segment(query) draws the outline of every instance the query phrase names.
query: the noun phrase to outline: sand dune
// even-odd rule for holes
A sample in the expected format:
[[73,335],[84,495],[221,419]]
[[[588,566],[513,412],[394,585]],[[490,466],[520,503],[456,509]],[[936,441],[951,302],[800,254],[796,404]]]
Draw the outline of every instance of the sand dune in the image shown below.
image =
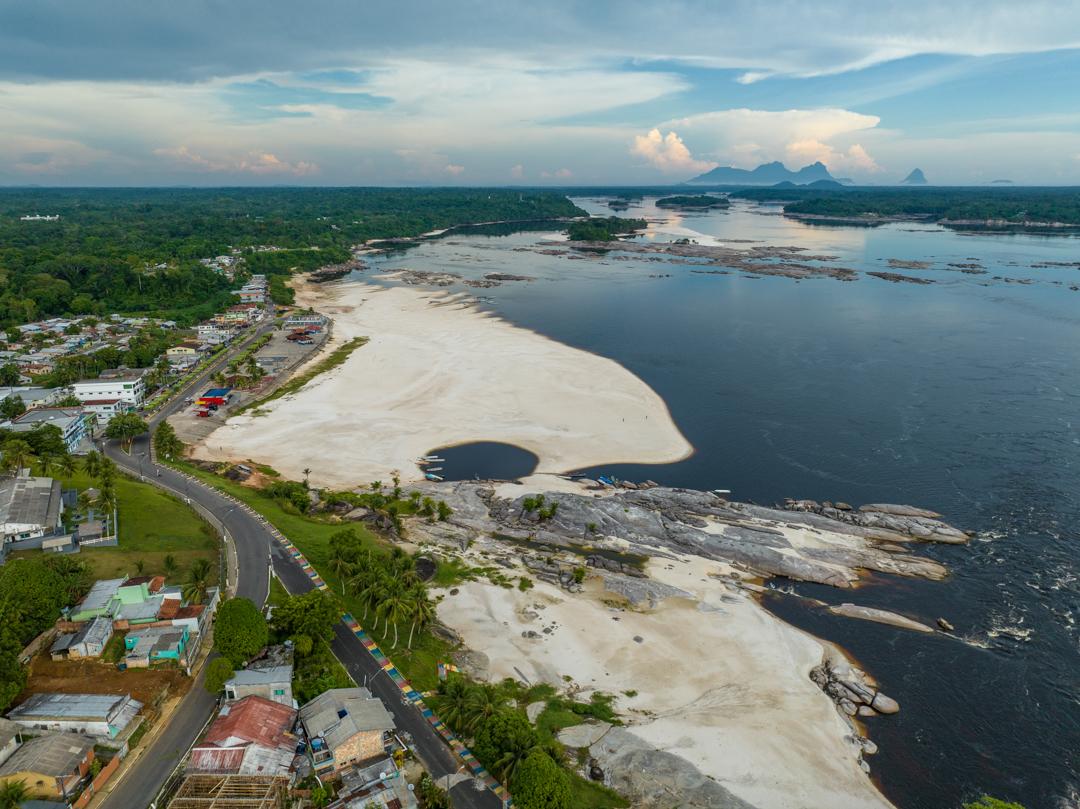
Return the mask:
[[568,346],[480,311],[469,297],[348,282],[323,286],[305,285],[298,288],[298,302],[333,316],[336,342],[364,334],[371,340],[344,364],[305,386],[301,391],[266,405],[264,414],[233,417],[195,449],[196,457],[211,459],[252,459],[270,464],[290,478],[299,479],[309,467],[313,484],[343,487],[380,479],[386,482],[394,469],[407,481],[421,477],[414,460],[437,447],[477,441],[499,441],[521,446],[539,457],[539,472],[560,472],[593,465],[619,462],[666,463],[686,458],[693,450],[674,424],[663,400],[639,379],[614,361]]

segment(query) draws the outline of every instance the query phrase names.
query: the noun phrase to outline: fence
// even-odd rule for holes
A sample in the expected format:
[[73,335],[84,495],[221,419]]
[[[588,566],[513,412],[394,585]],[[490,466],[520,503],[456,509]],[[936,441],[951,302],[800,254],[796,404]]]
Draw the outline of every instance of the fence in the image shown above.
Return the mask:
[[100,789],[109,779],[119,767],[122,758],[118,753],[103,767],[98,774],[84,790],[72,805],[74,809],[84,809],[91,801]]

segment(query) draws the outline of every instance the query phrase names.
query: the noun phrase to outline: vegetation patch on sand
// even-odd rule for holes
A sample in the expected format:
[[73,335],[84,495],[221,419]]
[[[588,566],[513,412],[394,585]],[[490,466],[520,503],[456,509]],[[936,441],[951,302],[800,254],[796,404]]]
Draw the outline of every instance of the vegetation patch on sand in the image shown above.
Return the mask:
[[299,373],[288,380],[266,396],[252,401],[237,411],[236,415],[259,407],[287,395],[297,392],[317,377],[343,364],[351,355],[354,351],[369,342],[367,337],[357,337],[351,339],[334,349],[330,354],[318,361],[306,370]]

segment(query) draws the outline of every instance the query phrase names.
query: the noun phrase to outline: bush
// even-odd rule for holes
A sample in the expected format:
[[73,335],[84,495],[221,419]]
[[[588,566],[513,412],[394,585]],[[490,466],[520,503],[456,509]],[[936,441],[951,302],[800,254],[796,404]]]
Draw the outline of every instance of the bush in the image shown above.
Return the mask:
[[515,806],[521,809],[569,809],[571,798],[570,780],[567,773],[544,751],[538,749],[530,753],[518,767],[511,786]]
[[215,695],[221,692],[224,688],[225,683],[232,678],[235,672],[232,662],[227,657],[219,657],[212,660],[208,664],[204,682],[204,686],[208,692]]
[[240,667],[249,659],[263,649],[269,639],[269,629],[263,616],[253,602],[244,598],[231,598],[222,603],[215,620],[215,648],[236,667]]
[[1004,801],[984,794],[979,800],[963,804],[963,809],[1025,809],[1022,805],[1018,803]]

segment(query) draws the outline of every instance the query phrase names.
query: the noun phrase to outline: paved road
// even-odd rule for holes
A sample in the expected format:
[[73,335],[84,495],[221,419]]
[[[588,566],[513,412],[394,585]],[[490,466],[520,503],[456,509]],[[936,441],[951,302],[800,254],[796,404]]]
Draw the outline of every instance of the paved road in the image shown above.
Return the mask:
[[[262,604],[268,593],[271,558],[274,571],[290,593],[303,593],[314,586],[296,562],[284,552],[262,523],[211,487],[190,480],[167,467],[154,465],[149,455],[149,439],[145,435],[135,441],[129,455],[111,441],[104,448],[106,454],[124,468],[170,490],[200,506],[228,531],[235,549],[238,565],[237,594]],[[167,725],[102,803],[101,809],[129,809],[148,806],[195,739],[214,710],[217,701],[202,688],[202,672]],[[357,683],[364,684],[388,706],[399,730],[411,736],[414,750],[431,775],[439,780],[458,773],[461,764],[426,721],[344,624],[337,624],[332,649]],[[487,789],[476,789],[471,778],[455,785],[451,791],[454,809],[497,809],[502,803]],[[221,364],[215,364],[150,421],[152,427],[183,406],[184,397],[202,388]],[[228,354],[235,353],[272,326],[266,326]]]

